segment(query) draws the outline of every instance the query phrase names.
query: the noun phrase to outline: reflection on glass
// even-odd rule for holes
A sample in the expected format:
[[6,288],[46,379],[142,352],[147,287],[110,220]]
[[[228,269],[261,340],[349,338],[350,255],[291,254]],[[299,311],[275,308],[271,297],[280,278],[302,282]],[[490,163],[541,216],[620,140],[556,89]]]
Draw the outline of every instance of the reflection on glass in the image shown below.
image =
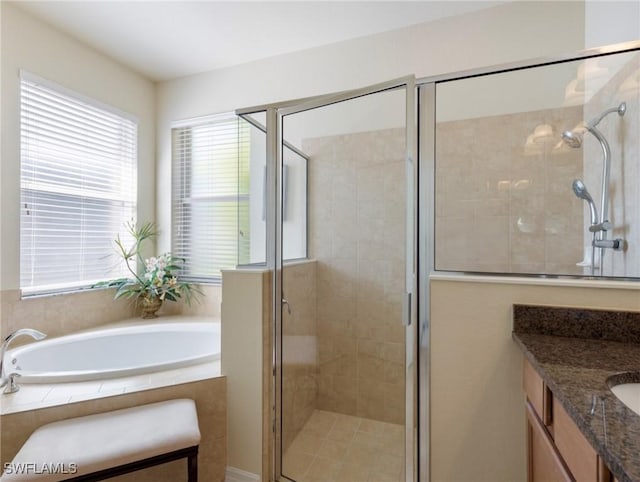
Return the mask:
[[283,174],[282,179],[282,212],[283,260],[303,259],[307,257],[307,158],[299,151],[297,152],[286,146],[283,149],[284,163],[282,167]]
[[238,206],[238,233],[237,237],[239,254],[238,265],[261,264],[266,264],[266,226],[263,213],[265,208],[265,200],[263,196],[264,171],[266,162],[266,136],[264,126],[265,112],[259,112],[243,116],[240,121],[247,129],[249,139],[246,156],[247,162],[238,166],[243,182],[239,183],[238,190],[239,201]]
[[[243,150],[245,162],[239,162],[238,205],[238,248],[240,265],[266,264],[266,227],[267,193],[266,143],[265,112],[242,115],[241,122],[247,131],[249,140]],[[284,256],[285,260],[307,258],[307,202],[306,198],[307,182],[307,159],[287,143],[283,148],[285,163],[283,171],[283,235],[286,240]]]
[[436,87],[436,182],[435,265],[438,270],[475,272],[640,277],[640,191],[636,185],[640,169],[640,53],[629,52],[521,70],[438,83]]

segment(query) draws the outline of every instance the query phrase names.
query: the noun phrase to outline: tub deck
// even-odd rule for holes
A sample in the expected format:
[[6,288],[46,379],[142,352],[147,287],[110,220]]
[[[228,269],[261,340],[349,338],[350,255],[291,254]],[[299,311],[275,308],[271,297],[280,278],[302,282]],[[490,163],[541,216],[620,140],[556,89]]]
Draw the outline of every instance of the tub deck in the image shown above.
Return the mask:
[[220,361],[216,360],[198,365],[152,373],[103,380],[61,383],[41,384],[22,384],[18,392],[8,395],[0,394],[0,416],[8,414],[90,400],[176,385],[214,378],[221,377]]

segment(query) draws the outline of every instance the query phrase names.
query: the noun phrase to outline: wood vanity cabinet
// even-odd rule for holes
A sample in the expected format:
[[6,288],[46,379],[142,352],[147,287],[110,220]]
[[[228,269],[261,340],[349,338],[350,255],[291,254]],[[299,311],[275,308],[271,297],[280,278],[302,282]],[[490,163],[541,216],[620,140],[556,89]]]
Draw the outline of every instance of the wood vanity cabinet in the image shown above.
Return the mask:
[[614,482],[611,474],[596,452],[548,388],[529,362],[525,358],[523,372],[523,383],[526,396],[528,482]]

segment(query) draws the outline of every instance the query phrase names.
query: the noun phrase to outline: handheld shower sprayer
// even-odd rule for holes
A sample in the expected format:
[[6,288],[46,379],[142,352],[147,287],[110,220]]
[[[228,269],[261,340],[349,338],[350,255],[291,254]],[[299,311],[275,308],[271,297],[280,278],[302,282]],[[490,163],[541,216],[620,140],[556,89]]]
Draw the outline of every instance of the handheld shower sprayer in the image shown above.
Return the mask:
[[579,179],[575,179],[572,184],[573,191],[577,197],[586,201],[589,207],[590,213],[590,222],[592,226],[598,224],[598,218],[597,211],[595,203],[593,199],[582,180]]

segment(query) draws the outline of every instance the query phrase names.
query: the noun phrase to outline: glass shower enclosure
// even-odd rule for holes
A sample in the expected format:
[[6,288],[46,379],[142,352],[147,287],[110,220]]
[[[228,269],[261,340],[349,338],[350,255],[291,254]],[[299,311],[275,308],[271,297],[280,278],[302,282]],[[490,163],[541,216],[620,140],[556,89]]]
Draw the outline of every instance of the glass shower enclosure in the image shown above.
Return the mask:
[[[416,341],[416,259],[414,246],[417,166],[415,160],[415,90],[413,78],[405,78],[365,89],[264,107],[267,158],[265,202],[267,265],[272,272],[273,312],[273,441],[272,468],[274,480],[368,480],[372,473],[391,481],[416,480],[417,390]],[[248,116],[258,108],[238,114]]]

